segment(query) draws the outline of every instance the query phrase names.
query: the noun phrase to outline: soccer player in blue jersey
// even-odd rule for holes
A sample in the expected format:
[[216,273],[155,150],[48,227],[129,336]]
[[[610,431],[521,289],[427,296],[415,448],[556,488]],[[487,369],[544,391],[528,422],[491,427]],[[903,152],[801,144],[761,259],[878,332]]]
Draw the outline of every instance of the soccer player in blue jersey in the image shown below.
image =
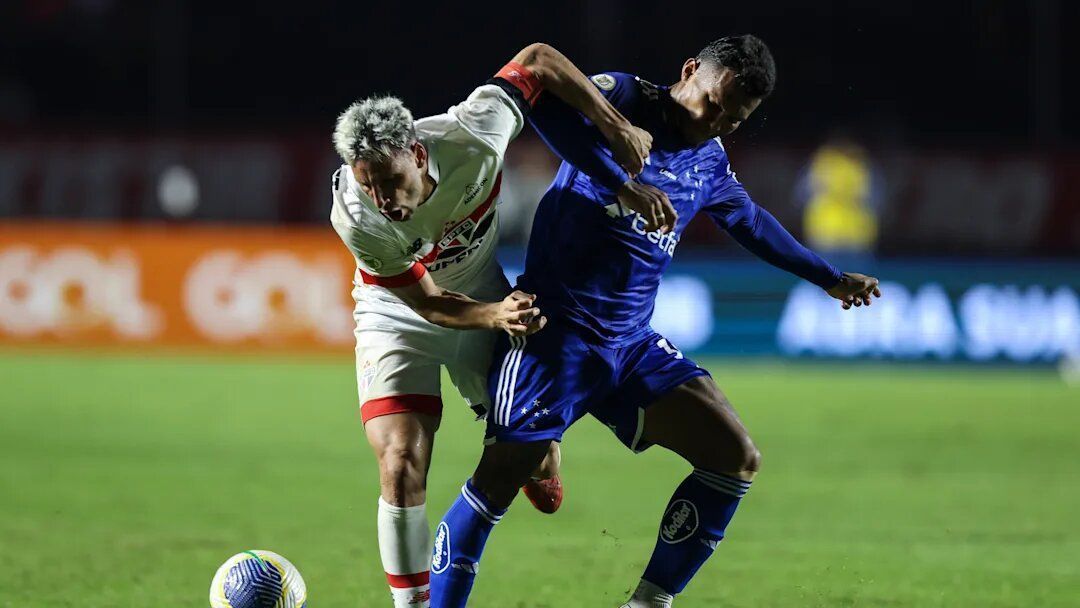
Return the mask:
[[612,159],[598,133],[589,147],[568,136],[566,114],[574,111],[552,98],[538,100],[530,119],[543,138],[565,161],[537,211],[520,289],[534,294],[548,321],[546,329],[526,338],[504,337],[494,355],[489,388],[494,408],[489,414],[486,447],[476,471],[437,528],[432,565],[431,608],[465,606],[486,539],[532,471],[568,427],[587,412],[605,424],[635,453],[658,444],[684,457],[694,469],[677,487],[661,519],[655,550],[626,608],[667,608],[713,552],[759,468],[761,456],[735,411],[709,375],[649,326],[659,281],[692,217],[701,210],[755,255],[823,288],[846,308],[868,305],[879,294],[877,279],[856,273],[843,273],[800,244],[766,211],[753,202],[731,168],[719,137],[733,132],[774,89],[775,65],[766,44],[752,35],[718,39],[683,64],[677,84],[658,87],[626,73],[598,74],[591,80],[621,113],[654,136],[647,167],[633,180]]

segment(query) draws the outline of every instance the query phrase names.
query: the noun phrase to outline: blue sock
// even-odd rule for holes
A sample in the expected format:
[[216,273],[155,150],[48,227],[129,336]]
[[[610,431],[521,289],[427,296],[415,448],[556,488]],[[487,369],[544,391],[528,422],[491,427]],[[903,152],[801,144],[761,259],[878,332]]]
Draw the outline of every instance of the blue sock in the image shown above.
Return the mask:
[[491,531],[505,513],[505,509],[497,509],[479,492],[475,489],[470,480],[463,486],[460,494],[436,529],[430,577],[430,608],[459,608],[464,607],[471,591],[485,543]]
[[676,490],[665,511],[654,551],[642,578],[672,595],[680,593],[710,556],[724,535],[727,526],[752,482],[732,476],[696,469]]

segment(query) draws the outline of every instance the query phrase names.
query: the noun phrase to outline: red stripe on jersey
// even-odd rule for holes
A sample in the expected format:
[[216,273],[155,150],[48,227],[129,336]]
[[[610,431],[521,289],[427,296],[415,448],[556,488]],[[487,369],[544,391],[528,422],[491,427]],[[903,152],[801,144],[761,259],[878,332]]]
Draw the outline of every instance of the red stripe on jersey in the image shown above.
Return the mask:
[[415,262],[404,272],[396,275],[388,276],[373,275],[358,268],[361,276],[364,283],[390,288],[403,287],[417,283],[427,272],[426,268],[421,264]]
[[[502,171],[497,174],[493,187],[487,198],[464,219],[443,232],[446,234],[451,232],[467,219],[469,219],[478,224],[481,218],[485,216],[490,209],[499,193],[501,188],[501,183]],[[426,265],[432,263],[442,251],[442,250],[437,244],[429,253],[419,260],[420,264]]]
[[376,417],[399,413],[418,413],[441,417],[442,405],[441,396],[421,394],[403,394],[378,398],[366,401],[361,406],[361,417],[364,424]]
[[430,574],[428,570],[420,573],[405,575],[397,575],[386,573],[387,580],[390,586],[397,589],[419,587],[424,585],[428,585],[430,580]]
[[533,105],[543,88],[538,78],[526,67],[518,63],[511,61],[504,66],[495,76],[503,79],[519,89],[529,104]]

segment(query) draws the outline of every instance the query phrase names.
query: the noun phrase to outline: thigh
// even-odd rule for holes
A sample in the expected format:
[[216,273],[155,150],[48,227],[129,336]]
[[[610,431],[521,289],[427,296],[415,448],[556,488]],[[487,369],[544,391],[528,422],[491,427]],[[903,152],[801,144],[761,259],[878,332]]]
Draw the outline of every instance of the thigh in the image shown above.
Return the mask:
[[588,403],[604,399],[613,386],[610,367],[573,331],[550,325],[528,338],[511,338],[504,334],[498,337],[488,377],[488,392],[493,407],[488,416],[486,443],[507,442],[518,443],[559,440],[567,428],[583,415]]
[[488,374],[497,336],[496,332],[488,330],[460,330],[455,332],[454,340],[456,347],[455,354],[446,361],[445,366],[450,379],[462,397],[473,410],[481,415],[486,413],[490,405],[487,388]]
[[423,414],[439,418],[442,410],[440,379],[440,360],[431,356],[426,348],[430,337],[407,324],[395,323],[392,319],[380,326],[358,325],[356,353],[357,384],[362,418],[365,424],[377,417],[406,412]]
[[402,412],[375,418],[365,425],[365,434],[381,466],[389,458],[407,461],[426,473],[430,465],[435,435],[439,425],[439,418],[429,415],[410,412]]
[[590,409],[591,413],[614,432],[621,442],[635,452],[643,451],[653,444],[643,433],[648,409],[673,390],[696,378],[708,378],[708,372],[687,357],[659,334],[653,333],[636,343],[627,347],[620,353],[618,386],[609,398]]
[[747,430],[730,403],[710,376],[698,376],[670,390],[645,410],[643,424],[643,440],[651,444],[657,444],[674,451],[696,467],[716,472],[735,473],[757,471],[759,456]]

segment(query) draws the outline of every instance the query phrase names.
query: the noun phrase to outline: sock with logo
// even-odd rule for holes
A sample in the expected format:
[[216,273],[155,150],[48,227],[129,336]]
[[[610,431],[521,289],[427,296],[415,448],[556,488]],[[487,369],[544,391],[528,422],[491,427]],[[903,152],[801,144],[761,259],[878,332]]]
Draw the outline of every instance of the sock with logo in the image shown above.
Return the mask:
[[465,606],[472,588],[486,540],[494,527],[501,519],[506,510],[494,507],[472,484],[470,479],[463,487],[460,494],[436,529],[431,565],[431,608],[461,608]]
[[378,533],[380,554],[393,599],[395,608],[428,608],[429,590],[429,568],[431,535],[424,504],[410,507],[400,507],[389,504],[380,497],[378,511]]
[[[650,585],[638,585],[643,596],[634,604],[637,592],[628,605],[632,608],[656,608],[670,606],[671,597],[681,592],[712,553],[721,539],[742,498],[749,489],[751,482],[729,475],[696,469],[676,490],[668,504],[662,520],[655,549],[641,580]],[[657,597],[655,588],[668,595]]]

